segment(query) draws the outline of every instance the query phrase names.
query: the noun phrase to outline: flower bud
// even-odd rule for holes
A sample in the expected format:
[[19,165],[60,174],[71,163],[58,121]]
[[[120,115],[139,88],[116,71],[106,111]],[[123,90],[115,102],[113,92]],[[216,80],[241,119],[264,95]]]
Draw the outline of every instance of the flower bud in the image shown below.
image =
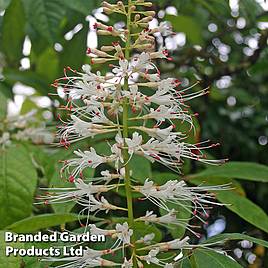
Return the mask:
[[139,5],[142,5],[146,7],[151,7],[153,5],[152,2],[144,2],[144,0],[137,0],[137,2],[135,2]]
[[143,5],[147,7],[152,7],[153,3],[152,5],[152,2],[145,2]]
[[114,11],[111,9],[104,7],[103,10],[104,13],[108,15],[113,13]]
[[151,16],[147,16],[149,17],[145,17],[139,21],[139,23],[143,23],[152,21],[153,19],[153,17]]
[[102,3],[103,8],[104,7],[110,9],[114,9],[114,5],[111,4],[105,1]]
[[136,21],[140,20],[140,16],[141,18],[140,14],[136,14],[134,18],[134,21]]
[[149,26],[149,24],[147,23],[139,23],[139,27],[140,26],[143,28],[148,28]]
[[114,50],[114,47],[112,46],[102,46],[101,49],[102,51],[109,52]]
[[100,35],[104,35],[107,36],[108,35],[117,36],[120,34],[118,32],[105,30],[99,30],[96,32]]
[[103,58],[92,58],[91,60],[91,64],[99,64],[107,62],[109,59]]
[[139,50],[150,50],[154,48],[154,45],[150,43],[145,44],[137,45],[136,45],[133,47]]
[[146,16],[150,16],[154,17],[155,15],[155,11],[148,11],[144,12],[145,17]]
[[110,57],[110,55],[105,52],[102,51],[94,48],[91,49],[91,53],[92,53],[100,57],[106,58],[104,57]]

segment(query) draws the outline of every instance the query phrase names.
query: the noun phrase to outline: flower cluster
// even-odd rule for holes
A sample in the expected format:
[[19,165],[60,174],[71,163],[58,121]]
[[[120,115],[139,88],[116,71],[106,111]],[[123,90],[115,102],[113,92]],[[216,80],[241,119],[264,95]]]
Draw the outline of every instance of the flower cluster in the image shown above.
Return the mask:
[[29,112],[23,115],[9,116],[5,118],[3,123],[5,126],[4,128],[5,130],[0,137],[0,146],[3,147],[9,146],[11,144],[11,140],[24,141],[30,141],[35,144],[51,144],[54,140],[54,136],[51,132],[46,129],[46,125],[44,123],[40,123],[37,117],[37,110],[34,109]]
[[[157,28],[150,28],[150,22],[153,18],[154,11],[141,11],[141,7],[151,7],[153,3],[141,0],[129,1],[126,6],[120,0],[115,4],[103,3],[103,11],[108,14],[116,13],[125,15],[127,21],[126,28],[119,29],[102,23],[97,23],[93,26],[99,35],[113,36],[116,41],[97,49],[88,49],[87,53],[91,60],[91,65],[83,65],[81,72],[68,67],[64,69],[64,77],[58,79],[51,85],[64,94],[68,103],[63,107],[70,115],[67,119],[59,117],[60,123],[58,131],[59,144],[68,149],[71,143],[94,137],[101,134],[114,134],[114,140],[109,142],[110,154],[99,154],[93,146],[84,151],[79,149],[74,151],[74,157],[63,161],[61,176],[73,183],[73,187],[45,189],[49,194],[38,198],[42,203],[62,203],[74,201],[82,208],[80,215],[117,210],[128,212],[128,221],[116,224],[114,229],[101,229],[87,221],[84,227],[93,234],[104,234],[114,240],[114,244],[109,250],[97,251],[86,248],[84,256],[71,259],[59,259],[67,263],[58,267],[96,267],[100,266],[135,267],[142,267],[145,263],[167,268],[171,268],[183,258],[186,250],[196,247],[189,243],[190,237],[163,242],[155,240],[155,234],[150,232],[139,238],[135,232],[135,226],[138,221],[148,225],[154,224],[163,226],[167,224],[182,226],[193,234],[198,235],[188,223],[189,219],[177,218],[176,204],[182,206],[195,217],[203,221],[201,214],[205,214],[211,206],[218,205],[212,192],[228,189],[228,185],[189,187],[183,180],[170,180],[162,185],[155,183],[153,178],[141,178],[144,183],[140,184],[133,180],[129,163],[136,155],[144,157],[152,162],[157,162],[178,173],[185,159],[189,159],[212,164],[221,164],[225,160],[208,160],[203,150],[219,145],[202,142],[194,144],[186,143],[187,133],[179,131],[180,122],[187,124],[189,132],[194,127],[193,120],[194,115],[189,111],[187,102],[194,98],[207,94],[207,89],[193,92],[192,87],[182,88],[179,80],[175,78],[161,79],[161,74],[155,63],[156,60],[172,60],[165,47],[157,47],[154,34],[173,35],[170,23],[162,21]],[[154,210],[147,211],[145,215],[134,218],[133,207],[133,192],[142,196],[139,201],[148,200],[154,204]],[[127,208],[114,205],[105,197],[107,193],[121,187],[127,197]],[[110,166],[110,170],[101,171],[101,176],[94,178],[87,178],[84,174],[87,168],[95,168]],[[118,250],[124,251],[121,263],[117,263],[106,257]],[[99,68],[100,63],[111,69],[107,73],[93,72],[94,68]],[[162,258],[161,254],[168,251],[174,252],[167,258]],[[159,215],[160,210],[166,213]]]

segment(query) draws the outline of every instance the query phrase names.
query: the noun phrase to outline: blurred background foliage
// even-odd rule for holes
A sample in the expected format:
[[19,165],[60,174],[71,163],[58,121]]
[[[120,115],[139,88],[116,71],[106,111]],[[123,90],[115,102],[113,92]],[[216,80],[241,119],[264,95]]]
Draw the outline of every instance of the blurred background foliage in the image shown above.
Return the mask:
[[[186,179],[199,185],[204,180],[210,183],[223,183],[232,181],[237,188],[229,194],[219,194],[218,199],[224,203],[233,203],[230,207],[215,210],[209,219],[209,225],[204,228],[204,236],[210,236],[224,231],[240,233],[244,232],[265,239],[268,231],[268,202],[268,186],[267,152],[268,136],[268,50],[267,46],[268,30],[268,3],[262,0],[157,0],[152,3],[157,16],[152,23],[155,27],[159,21],[168,20],[172,22],[175,35],[164,39],[157,37],[158,43],[164,45],[170,50],[174,61],[166,62],[159,62],[163,76],[178,77],[185,88],[199,81],[194,90],[210,87],[210,93],[192,102],[192,111],[200,113],[195,123],[198,136],[196,141],[210,139],[214,142],[221,142],[221,146],[209,152],[212,157],[221,158],[229,157],[231,163],[217,169],[186,162],[184,172]],[[98,38],[92,26],[97,19],[118,27],[122,26],[120,17],[112,16],[109,20],[99,7],[101,3],[97,0],[0,0],[0,127],[1,135],[5,134],[8,123],[7,119],[24,121],[22,115],[28,116],[31,127],[39,127],[45,123],[48,130],[55,131],[57,116],[56,109],[63,101],[59,98],[52,97],[47,93],[55,93],[50,85],[55,79],[62,76],[64,67],[69,66],[75,69],[80,69],[82,64],[89,63],[90,59],[86,55],[86,47],[95,47],[108,41],[107,37]],[[14,122],[12,129],[12,142],[17,146],[1,149],[1,169],[3,170],[0,181],[1,190],[0,227],[20,232],[32,231],[74,221],[76,217],[71,207],[37,207],[32,205],[38,186],[66,184],[59,180],[57,161],[69,156],[71,152],[42,145],[52,140],[48,133],[29,138],[22,142],[16,135],[22,127]],[[268,259],[263,247],[243,243],[231,245],[237,250],[233,254],[244,267],[268,267]],[[133,164],[133,168],[138,170],[137,178],[152,175],[159,179],[164,175],[168,177],[171,173],[163,174],[160,166],[152,166],[137,159]],[[105,152],[106,137],[100,137],[97,145],[100,152]],[[39,267],[29,262],[27,267]],[[9,196],[4,192],[9,190]]]

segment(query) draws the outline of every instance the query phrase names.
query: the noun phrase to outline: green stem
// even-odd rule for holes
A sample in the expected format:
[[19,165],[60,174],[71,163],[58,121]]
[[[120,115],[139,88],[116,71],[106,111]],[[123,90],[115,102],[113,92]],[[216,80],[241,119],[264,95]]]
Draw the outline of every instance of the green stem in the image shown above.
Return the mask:
[[[130,171],[129,164],[127,164],[129,159],[129,155],[126,147],[124,150],[123,148],[123,154],[125,173],[125,178],[124,176],[125,184],[125,188],[127,200],[128,216],[129,225],[133,230],[134,232],[134,223],[133,206],[133,202],[131,184]],[[131,10],[132,4],[131,0],[128,0],[128,5],[127,24],[127,28],[128,32],[127,37],[125,49],[125,57],[128,61],[130,59],[131,41]],[[124,98],[123,103],[123,137],[128,139],[128,102],[127,98]],[[133,234],[131,241],[133,245],[132,249],[133,263],[133,267],[136,268],[137,266],[136,254],[136,250],[134,246],[135,240],[135,235]],[[124,90],[128,90],[128,77],[126,77],[124,81],[124,85],[123,86]]]

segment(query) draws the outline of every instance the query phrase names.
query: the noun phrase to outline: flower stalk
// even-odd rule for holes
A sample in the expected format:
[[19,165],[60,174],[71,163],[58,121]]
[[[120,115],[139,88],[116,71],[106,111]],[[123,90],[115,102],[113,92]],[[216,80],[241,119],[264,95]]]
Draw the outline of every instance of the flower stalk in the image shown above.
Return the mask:
[[[130,228],[134,228],[134,218],[133,207],[132,190],[131,185],[130,170],[128,162],[129,162],[129,158],[128,149],[124,147],[123,153],[125,176],[124,178],[125,182],[125,188],[127,201],[128,215],[129,224]],[[130,59],[131,45],[131,27],[132,5],[132,1],[128,0],[127,27],[127,33],[125,51],[125,59],[128,60]],[[123,138],[129,138],[128,129],[128,119],[129,121],[128,115],[129,109],[128,100],[126,96],[123,100]],[[133,246],[131,247],[133,259],[133,263],[134,267],[137,267],[136,257],[135,240],[135,228],[134,233],[132,237],[132,241],[131,241]],[[128,81],[129,77],[127,75],[124,80],[124,85],[123,87],[125,91],[128,91],[129,86]],[[124,146],[127,146],[126,141]]]

